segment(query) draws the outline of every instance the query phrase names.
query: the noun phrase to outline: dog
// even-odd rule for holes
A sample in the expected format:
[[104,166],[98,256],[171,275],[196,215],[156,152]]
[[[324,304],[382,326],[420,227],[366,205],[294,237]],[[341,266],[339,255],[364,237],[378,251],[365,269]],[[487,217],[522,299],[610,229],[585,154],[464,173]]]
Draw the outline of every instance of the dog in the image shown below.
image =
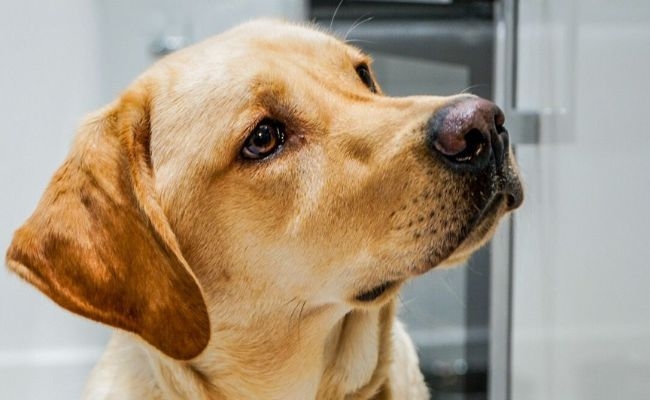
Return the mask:
[[474,95],[393,97],[383,95],[371,69],[371,59],[361,51],[314,27],[272,20],[257,20],[165,57],[140,76],[116,101],[95,113],[82,124],[68,156],[47,187],[33,215],[16,232],[7,253],[7,266],[64,308],[117,329],[89,379],[84,396],[88,399],[421,399],[429,397],[412,343],[396,316],[396,295],[404,282],[439,266],[462,262],[490,238],[500,218],[519,206],[524,196],[500,108]]

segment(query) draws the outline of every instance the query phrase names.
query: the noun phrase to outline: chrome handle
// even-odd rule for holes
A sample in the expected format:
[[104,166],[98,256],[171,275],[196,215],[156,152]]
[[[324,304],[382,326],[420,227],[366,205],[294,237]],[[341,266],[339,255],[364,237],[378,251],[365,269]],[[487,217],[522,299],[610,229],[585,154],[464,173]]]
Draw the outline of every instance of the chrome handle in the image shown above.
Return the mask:
[[506,122],[505,126],[509,134],[511,143],[515,145],[522,144],[535,144],[540,143],[540,138],[541,122],[540,113],[532,111],[511,110],[513,109],[505,111],[506,118]]
[[495,101],[503,107],[506,118],[506,125],[513,145],[524,144],[536,144],[540,142],[540,129],[541,117],[539,112],[531,110],[518,110],[516,101],[517,57],[516,58],[517,44],[518,0],[502,0],[495,3],[495,21],[496,25],[495,40]]

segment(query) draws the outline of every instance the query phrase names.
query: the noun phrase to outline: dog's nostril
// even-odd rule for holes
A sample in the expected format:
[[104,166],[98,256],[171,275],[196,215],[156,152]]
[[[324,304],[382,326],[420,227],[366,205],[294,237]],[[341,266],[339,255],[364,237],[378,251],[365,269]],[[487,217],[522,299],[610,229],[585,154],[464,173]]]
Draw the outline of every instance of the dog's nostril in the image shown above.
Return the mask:
[[511,187],[509,191],[504,194],[506,202],[507,211],[511,211],[521,206],[523,202],[523,193],[520,187]]
[[427,142],[431,150],[451,162],[452,167],[458,167],[468,171],[479,171],[487,165],[494,151],[494,158],[499,165],[503,159],[506,141],[507,132],[504,127],[505,117],[503,113],[494,103],[478,98],[466,98],[452,103],[436,112],[427,127]]
[[464,136],[465,148],[460,153],[450,156],[454,162],[463,163],[470,162],[480,156],[487,149],[488,145],[486,136],[477,129],[472,129]]
[[504,131],[505,131],[504,125],[505,123],[505,116],[501,110],[500,108],[496,107],[496,109],[494,117],[494,124],[496,127],[498,132],[500,133]]
[[506,132],[506,130],[503,124],[497,124],[495,123],[497,133],[501,134],[505,132]]

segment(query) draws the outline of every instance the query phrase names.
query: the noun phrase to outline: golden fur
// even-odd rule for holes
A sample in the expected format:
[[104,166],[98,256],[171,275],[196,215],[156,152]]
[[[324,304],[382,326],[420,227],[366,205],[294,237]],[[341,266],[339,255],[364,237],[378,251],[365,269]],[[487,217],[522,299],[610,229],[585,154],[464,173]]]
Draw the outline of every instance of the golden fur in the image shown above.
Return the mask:
[[[503,198],[476,222],[494,195],[494,184],[478,189],[477,177],[455,174],[429,154],[423,141],[426,122],[439,108],[460,97],[388,97],[370,92],[355,73],[355,66],[370,59],[359,50],[312,28],[267,20],[252,22],[162,59],[141,76],[118,100],[91,117],[81,128],[69,157],[55,174],[33,216],[17,232],[7,255],[8,266],[65,308],[118,329],[91,377],[85,394],[88,399],[416,399],[428,398],[412,343],[395,317],[395,294],[403,282],[438,265],[462,260],[484,243],[508,208]],[[281,152],[261,161],[241,160],[240,148],[253,127],[267,116],[284,122],[288,135]],[[376,300],[365,304],[355,296],[390,281],[393,285]],[[515,162],[510,158],[506,172],[516,181]]]

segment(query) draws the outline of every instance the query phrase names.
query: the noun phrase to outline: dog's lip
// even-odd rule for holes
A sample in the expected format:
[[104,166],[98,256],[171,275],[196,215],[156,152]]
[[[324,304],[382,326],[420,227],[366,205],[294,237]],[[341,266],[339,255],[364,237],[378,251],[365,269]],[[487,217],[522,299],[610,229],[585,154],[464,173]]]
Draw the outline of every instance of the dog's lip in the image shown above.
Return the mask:
[[501,192],[495,194],[488,202],[481,212],[477,216],[467,231],[467,233],[460,243],[458,247],[461,248],[467,245],[471,245],[475,242],[479,242],[486,236],[490,229],[497,224],[501,216],[505,215],[511,208],[512,200],[510,194],[502,193]]
[[524,194],[523,185],[516,166],[512,160],[507,158],[501,166],[495,173],[493,177],[495,186],[494,195],[490,200],[490,202],[494,201],[496,196],[501,195],[506,199],[507,211],[511,211],[520,207],[523,202]]
[[523,202],[524,196],[522,183],[518,176],[510,171],[497,178],[502,182],[499,182],[501,187],[497,195],[501,195],[506,199],[507,211],[511,211],[520,207]]
[[454,251],[445,259],[440,263],[449,264],[456,264],[465,261],[476,249],[479,245],[483,243],[489,233],[497,224],[501,216],[511,209],[511,200],[509,195],[502,193],[497,193],[488,203],[475,219],[475,223],[471,225],[466,234]]
[[372,289],[365,290],[357,294],[354,298],[355,301],[362,303],[370,303],[375,301],[381,298],[385,297],[386,293],[394,291],[391,290],[399,286],[399,280],[388,280],[390,281],[385,281],[378,285],[371,288]]
[[517,201],[512,199],[512,195],[504,193],[497,193],[491,198],[483,209],[478,215],[475,222],[466,237],[470,237],[477,230],[481,228],[487,221],[495,219],[500,209],[504,203],[510,208],[512,203]]

